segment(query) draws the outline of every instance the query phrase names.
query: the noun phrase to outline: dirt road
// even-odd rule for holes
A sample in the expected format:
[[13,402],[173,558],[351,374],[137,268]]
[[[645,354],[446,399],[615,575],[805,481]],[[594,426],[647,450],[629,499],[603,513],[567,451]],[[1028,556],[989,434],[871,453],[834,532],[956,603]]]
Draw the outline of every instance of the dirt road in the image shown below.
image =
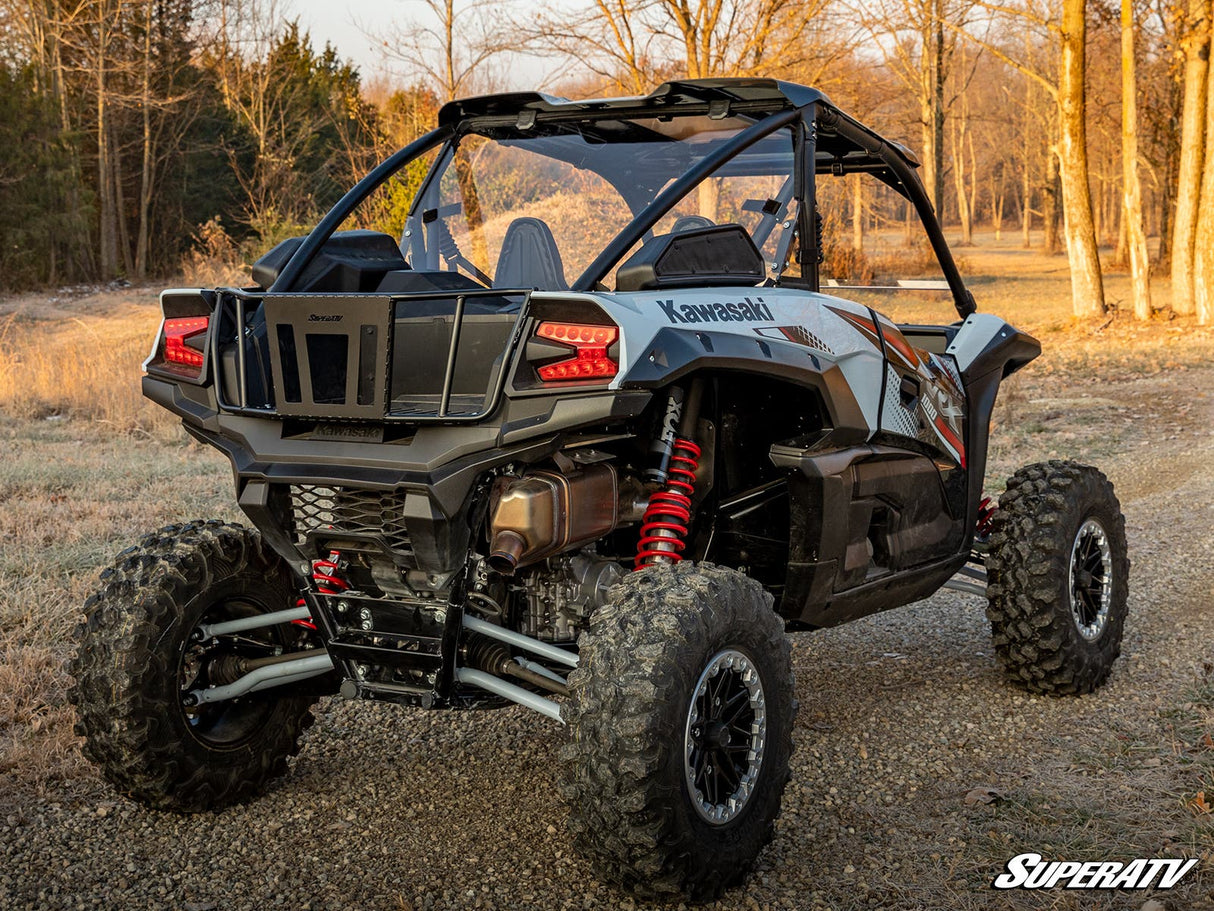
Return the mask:
[[[1204,368],[1107,383],[1025,379],[1001,406],[989,488],[1020,462],[1070,456],[1102,465],[1116,484],[1126,514],[1133,566],[1125,650],[1107,689],[1081,699],[1032,698],[1004,682],[993,657],[980,598],[944,593],[915,606],[828,631],[794,636],[799,705],[794,772],[775,837],[748,885],[720,902],[720,908],[1141,908],[1149,893],[994,893],[989,885],[1009,858],[1026,851],[1076,861],[1178,856],[1201,857],[1198,867],[1173,891],[1155,896],[1171,909],[1214,908],[1214,822],[1196,795],[1214,800],[1214,671],[1210,646],[1214,632],[1214,396],[1214,369]],[[598,884],[570,848],[553,770],[562,732],[520,708],[481,713],[433,713],[329,700],[290,774],[267,796],[248,807],[192,818],[149,812],[116,796],[89,770],[72,779],[0,784],[0,908],[369,909],[634,907],[627,898]],[[993,803],[966,801],[975,788],[993,788]]]

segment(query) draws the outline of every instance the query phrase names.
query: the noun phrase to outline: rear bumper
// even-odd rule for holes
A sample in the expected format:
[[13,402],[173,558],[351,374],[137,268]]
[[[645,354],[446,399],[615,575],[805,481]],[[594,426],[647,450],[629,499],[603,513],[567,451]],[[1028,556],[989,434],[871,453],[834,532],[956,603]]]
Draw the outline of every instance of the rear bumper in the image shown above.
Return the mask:
[[449,572],[464,564],[469,540],[469,511],[478,480],[492,469],[512,463],[536,463],[583,435],[579,431],[622,421],[641,413],[651,400],[649,391],[602,392],[504,399],[497,412],[483,423],[386,427],[375,423],[347,424],[228,413],[217,408],[212,387],[187,386],[145,375],[142,390],[149,399],[181,417],[186,430],[197,439],[225,453],[233,466],[240,506],[277,551],[294,565],[315,556],[299,551],[291,525],[290,498],[293,487],[354,488],[392,492],[402,504],[418,569],[434,573]]

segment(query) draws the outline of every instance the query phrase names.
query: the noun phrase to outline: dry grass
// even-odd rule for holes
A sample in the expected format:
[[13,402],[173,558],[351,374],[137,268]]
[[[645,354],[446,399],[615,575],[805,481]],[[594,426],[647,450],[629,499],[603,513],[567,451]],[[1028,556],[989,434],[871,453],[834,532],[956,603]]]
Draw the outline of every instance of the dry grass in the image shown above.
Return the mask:
[[200,226],[194,238],[194,245],[182,259],[181,266],[185,287],[242,287],[248,283],[252,249],[243,249],[229,236],[217,216]]
[[172,521],[211,516],[234,517],[228,468],[223,458],[167,426],[153,438],[116,432],[118,425],[100,424],[87,417],[48,421],[0,416],[0,507],[0,663],[0,777],[42,788],[52,781],[74,778],[84,770],[72,728],[72,711],[65,701],[67,678],[63,667],[72,650],[71,630],[81,617],[81,606],[96,586],[98,570],[143,533]]
[[98,319],[86,314],[64,320],[33,319],[18,312],[0,318],[0,402],[8,416],[26,419],[85,419],[118,433],[165,437],[177,422],[142,398],[139,382],[142,361],[146,358],[160,318],[155,307],[129,307]]

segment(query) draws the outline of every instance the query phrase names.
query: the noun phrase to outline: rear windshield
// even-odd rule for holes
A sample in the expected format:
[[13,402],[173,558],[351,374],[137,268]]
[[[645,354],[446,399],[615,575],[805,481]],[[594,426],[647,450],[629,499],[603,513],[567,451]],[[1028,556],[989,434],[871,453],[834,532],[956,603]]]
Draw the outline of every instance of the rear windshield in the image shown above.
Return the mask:
[[[744,118],[679,117],[652,119],[546,122],[525,131],[514,128],[465,135],[444,147],[407,221],[402,245],[413,269],[456,270],[487,286],[563,290],[571,286],[607,243],[670,183],[752,123]],[[781,130],[751,146],[696,187],[656,226],[650,236],[719,224],[742,224],[771,265],[785,258],[795,220],[793,139],[791,130]]]

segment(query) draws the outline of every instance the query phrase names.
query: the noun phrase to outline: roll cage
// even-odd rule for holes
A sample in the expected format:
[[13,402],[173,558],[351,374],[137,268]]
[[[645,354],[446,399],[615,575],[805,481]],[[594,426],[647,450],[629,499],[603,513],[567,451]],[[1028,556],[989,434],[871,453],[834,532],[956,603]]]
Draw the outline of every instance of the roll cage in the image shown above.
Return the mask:
[[[644,97],[571,101],[536,93],[507,93],[453,101],[439,110],[439,126],[390,156],[344,195],[307,236],[268,290],[274,292],[289,292],[327,241],[359,205],[409,163],[445,144],[452,146],[468,134],[482,134],[500,140],[523,139],[571,125],[600,142],[623,141],[620,122],[647,119],[668,122],[678,117],[704,116],[710,120],[741,119],[749,124],[669,181],[655,180],[648,198],[622,185],[620,177],[603,170],[596,172],[619,190],[633,210],[631,220],[612,238],[572,284],[571,291],[599,291],[606,275],[677,203],[706,178],[727,172],[730,162],[781,129],[791,129],[794,148],[793,198],[798,202],[796,233],[800,276],[782,276],[778,283],[819,291],[820,228],[816,202],[817,174],[869,173],[910,201],[920,218],[962,320],[977,309],[965,286],[915,168],[919,165],[907,148],[885,139],[837,108],[817,89],[769,79],[708,79],[665,83]],[[417,209],[444,155],[440,154],[413,202],[406,224],[414,224],[431,214]],[[637,124],[625,123],[624,129],[641,130]],[[594,168],[592,162],[578,161],[579,166]]]

